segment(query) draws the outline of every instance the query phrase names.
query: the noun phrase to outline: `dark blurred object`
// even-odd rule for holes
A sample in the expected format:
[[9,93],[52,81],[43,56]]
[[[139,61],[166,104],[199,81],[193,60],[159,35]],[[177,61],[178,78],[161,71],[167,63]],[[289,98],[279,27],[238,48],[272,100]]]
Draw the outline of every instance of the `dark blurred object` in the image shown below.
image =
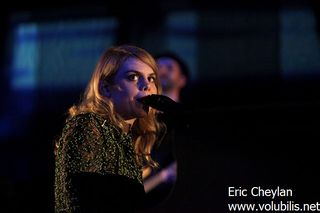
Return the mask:
[[248,189],[255,186],[267,189],[274,189],[278,186],[285,189],[293,189],[293,197],[283,199],[289,199],[297,203],[310,203],[318,201],[320,186],[319,182],[320,174],[316,169],[318,162],[318,151],[317,146],[319,140],[318,125],[320,118],[319,103],[300,102],[296,104],[292,103],[280,103],[273,105],[256,105],[227,108],[215,109],[203,116],[192,116],[191,128],[184,132],[183,139],[176,140],[174,152],[178,163],[178,172],[177,181],[168,199],[160,206],[149,212],[228,212],[228,204],[235,203],[264,203],[273,201],[270,197],[228,197],[228,187],[240,187]]
[[181,110],[181,112],[185,110],[185,107],[181,104],[178,103],[174,101],[168,97],[163,95],[158,95],[152,94],[154,95],[149,95],[138,99],[138,101],[145,105],[149,106],[165,113],[179,113]]

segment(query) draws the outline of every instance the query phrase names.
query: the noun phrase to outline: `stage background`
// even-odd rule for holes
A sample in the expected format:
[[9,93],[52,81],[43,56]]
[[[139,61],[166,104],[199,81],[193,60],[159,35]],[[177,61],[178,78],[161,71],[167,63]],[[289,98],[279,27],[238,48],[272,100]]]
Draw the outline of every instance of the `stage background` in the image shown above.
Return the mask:
[[[53,143],[60,134],[68,107],[78,102],[97,60],[104,49],[119,44],[133,44],[144,48],[153,54],[168,50],[174,51],[186,61],[191,71],[191,80],[185,95],[186,104],[194,105],[199,111],[188,119],[189,129],[185,132],[189,139],[175,145],[180,170],[176,187],[168,202],[161,210],[193,211],[201,209],[205,212],[227,212],[227,204],[232,201],[227,195],[227,187],[232,186],[247,187],[252,186],[293,188],[296,202],[309,203],[320,201],[316,193],[320,188],[316,166],[318,162],[316,145],[319,140],[319,76],[320,72],[319,7],[312,1],[227,1],[217,2],[185,0],[173,1],[141,1],[137,2],[115,1],[62,1],[58,0],[41,2],[12,0],[1,7],[0,90],[1,97],[0,114],[0,212],[53,212],[53,194],[54,166]],[[271,201],[261,198],[261,202]]]

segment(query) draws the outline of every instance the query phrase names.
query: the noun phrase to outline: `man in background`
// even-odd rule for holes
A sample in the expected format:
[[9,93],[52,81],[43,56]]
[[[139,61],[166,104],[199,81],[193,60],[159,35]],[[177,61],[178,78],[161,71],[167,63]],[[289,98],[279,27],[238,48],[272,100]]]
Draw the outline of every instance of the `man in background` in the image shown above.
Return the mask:
[[[152,154],[154,159],[159,163],[159,167],[156,171],[146,170],[144,172],[144,185],[147,196],[148,203],[153,207],[154,207],[164,202],[168,197],[174,186],[177,174],[177,165],[175,155],[174,144],[177,139],[182,137],[177,136],[182,133],[177,126],[167,114],[163,114],[160,118],[167,124],[167,133],[164,139],[159,146],[155,148]],[[165,52],[155,56],[158,66],[158,72],[160,81],[162,88],[162,94],[177,102],[183,103],[183,97],[189,78],[189,71],[187,66],[183,60],[179,56],[172,52]]]
[[167,52],[167,53],[160,54],[155,57],[157,61],[159,70],[159,76],[161,84],[163,91],[163,95],[170,97],[173,101],[180,102],[181,100],[181,93],[183,89],[186,86],[189,79],[189,72],[188,68],[182,59],[175,54],[171,52]]

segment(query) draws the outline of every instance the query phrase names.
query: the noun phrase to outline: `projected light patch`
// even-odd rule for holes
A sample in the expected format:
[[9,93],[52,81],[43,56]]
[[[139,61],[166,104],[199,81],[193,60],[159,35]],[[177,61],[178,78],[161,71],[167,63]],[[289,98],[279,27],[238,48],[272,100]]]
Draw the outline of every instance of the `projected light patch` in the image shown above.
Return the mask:
[[13,48],[13,58],[11,70],[11,85],[13,89],[31,89],[35,87],[36,81],[36,72],[38,69],[39,51],[37,38],[38,32],[37,24],[31,23],[30,24],[18,25],[14,31]]
[[281,13],[280,21],[281,25],[280,38],[280,49],[281,67],[285,79],[309,76],[320,76],[320,61],[319,38],[316,31],[316,24],[315,15],[311,8],[303,7],[305,8],[285,8]]
[[197,57],[198,43],[196,37],[196,32],[198,24],[198,17],[194,12],[190,12],[186,11],[187,12],[181,12],[173,13],[169,15],[166,21],[166,26],[168,31],[167,38],[168,49],[172,50],[184,59],[190,69],[191,79],[193,81],[197,79]]
[[11,70],[11,85],[13,89],[25,89],[66,88],[81,87],[87,83],[92,72],[99,57],[105,48],[112,46],[117,22],[113,19],[95,19],[59,22],[37,23],[24,23],[17,25],[14,34],[14,45],[13,58]]

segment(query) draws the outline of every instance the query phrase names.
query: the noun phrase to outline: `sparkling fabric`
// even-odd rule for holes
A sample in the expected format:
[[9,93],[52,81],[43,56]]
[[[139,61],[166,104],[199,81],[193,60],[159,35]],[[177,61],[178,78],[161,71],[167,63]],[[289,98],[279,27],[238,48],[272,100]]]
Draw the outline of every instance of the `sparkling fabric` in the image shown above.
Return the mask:
[[76,192],[73,185],[72,176],[84,173],[96,173],[100,175],[120,175],[136,181],[142,185],[142,177],[141,170],[136,161],[136,155],[133,147],[131,135],[123,133],[117,128],[98,115],[93,113],[85,113],[76,116],[67,121],[57,144],[55,167],[55,212],[78,212],[79,207],[79,203]]

